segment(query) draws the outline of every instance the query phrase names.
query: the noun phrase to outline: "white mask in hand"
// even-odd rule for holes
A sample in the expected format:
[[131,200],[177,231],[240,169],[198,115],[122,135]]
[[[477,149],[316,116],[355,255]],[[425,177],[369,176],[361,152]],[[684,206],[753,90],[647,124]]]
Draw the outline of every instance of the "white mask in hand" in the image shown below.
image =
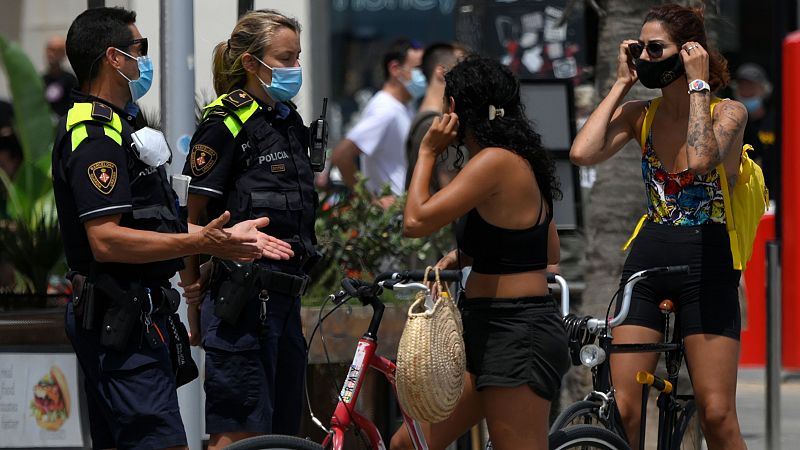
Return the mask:
[[145,127],[132,134],[134,145],[134,149],[137,151],[139,159],[146,164],[153,167],[159,167],[168,161],[171,156],[171,151],[162,132],[149,127]]

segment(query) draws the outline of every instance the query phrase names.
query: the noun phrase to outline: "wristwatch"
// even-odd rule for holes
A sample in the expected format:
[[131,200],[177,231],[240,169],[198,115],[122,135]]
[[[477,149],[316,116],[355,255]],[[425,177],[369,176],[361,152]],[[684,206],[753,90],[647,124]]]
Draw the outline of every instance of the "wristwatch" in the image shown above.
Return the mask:
[[689,87],[688,93],[690,94],[693,92],[703,92],[705,91],[710,92],[710,85],[706,81],[699,79],[695,79],[689,83],[688,87]]

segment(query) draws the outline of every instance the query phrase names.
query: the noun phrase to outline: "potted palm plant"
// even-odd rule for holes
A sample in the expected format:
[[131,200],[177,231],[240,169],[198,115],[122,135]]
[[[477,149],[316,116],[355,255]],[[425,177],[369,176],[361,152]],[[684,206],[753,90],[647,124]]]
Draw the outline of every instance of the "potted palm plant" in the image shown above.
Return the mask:
[[7,193],[7,218],[0,223],[0,252],[15,268],[17,281],[11,291],[0,294],[0,298],[5,297],[7,305],[10,299],[18,299],[27,296],[23,306],[41,306],[45,305],[49,277],[54,268],[63,258],[63,250],[59,231],[50,171],[50,156],[55,129],[48,104],[45,99],[43,83],[30,60],[17,45],[0,36],[0,61],[8,77],[16,120],[15,130],[23,151],[23,160],[13,180],[0,169],[0,179]]

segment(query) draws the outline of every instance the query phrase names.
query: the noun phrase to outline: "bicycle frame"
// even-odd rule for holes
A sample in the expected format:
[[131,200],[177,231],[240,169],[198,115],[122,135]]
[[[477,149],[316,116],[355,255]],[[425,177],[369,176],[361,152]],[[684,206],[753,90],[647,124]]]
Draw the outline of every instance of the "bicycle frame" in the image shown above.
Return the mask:
[[[366,335],[358,341],[355,355],[340,393],[340,399],[336,407],[330,422],[331,434],[321,443],[326,449],[331,443],[334,450],[341,450],[344,443],[344,433],[354,425],[365,431],[373,450],[385,450],[386,446],[377,428],[373,422],[356,411],[354,407],[356,403],[369,367],[373,368],[383,374],[389,382],[395,395],[396,391],[395,377],[396,365],[387,358],[375,354],[377,347],[377,340]],[[418,422],[408,416],[401,408],[403,421],[417,450],[427,450],[428,448]]]
[[[624,288],[623,298],[619,314],[607,320],[591,318],[586,324],[588,331],[598,336],[599,346],[607,356],[602,362],[591,368],[592,375],[593,390],[584,400],[596,399],[601,402],[600,413],[619,436],[628,437],[621,422],[615,400],[610,373],[610,355],[614,353],[664,353],[667,369],[667,380],[673,387],[668,393],[661,389],[657,402],[659,413],[658,450],[671,450],[675,442],[679,442],[682,437],[681,426],[694,412],[694,405],[686,406],[679,401],[692,399],[694,395],[677,395],[678,374],[683,361],[684,349],[682,337],[676,332],[669,336],[669,312],[665,312],[664,342],[645,344],[613,344],[611,329],[624,321],[628,313],[633,286],[639,281],[652,274],[688,271],[688,267],[682,266],[656,268],[638,272],[630,277]],[[639,449],[643,450],[645,445],[646,411],[651,384],[643,384],[641,414],[639,433]],[[569,301],[568,296],[562,303],[562,312],[566,316],[569,311]]]
[[[356,411],[355,406],[368,371],[370,367],[383,374],[391,385],[393,393],[397,397],[396,382],[396,365],[388,359],[376,354],[377,346],[377,335],[385,307],[378,297],[379,291],[358,298],[365,304],[372,307],[373,313],[368,330],[358,342],[353,360],[339,395],[339,400],[330,422],[330,432],[322,443],[323,447],[335,450],[342,450],[345,432],[354,426],[365,431],[373,450],[385,450],[386,446],[377,428],[373,422]],[[400,407],[404,423],[416,450],[429,450],[419,423],[413,419]],[[455,272],[449,276],[460,279],[460,272]],[[423,284],[418,286],[427,289]],[[356,292],[350,292],[351,297]],[[415,277],[422,279],[421,275]],[[350,285],[351,289],[356,290]]]
[[[661,353],[665,354],[667,369],[667,379],[672,385],[672,389],[669,393],[661,392],[658,397],[657,402],[659,413],[658,443],[657,448],[661,450],[667,450],[671,449],[676,438],[676,425],[682,418],[683,406],[677,401],[692,399],[693,395],[677,395],[678,375],[681,364],[680,360],[683,356],[683,344],[679,337],[675,336],[670,340],[665,334],[665,342],[650,344],[613,344],[611,336],[600,336],[600,345],[608,355],[615,353]],[[594,395],[608,403],[609,413],[609,422],[621,436],[626,437],[625,429],[615,416],[618,412],[614,398],[614,393],[610,381],[610,359],[593,369],[593,393],[586,397]],[[645,443],[644,439],[646,427],[646,410],[649,399],[649,391],[652,385],[644,384],[642,388],[642,410],[639,432],[639,448],[643,450]]]

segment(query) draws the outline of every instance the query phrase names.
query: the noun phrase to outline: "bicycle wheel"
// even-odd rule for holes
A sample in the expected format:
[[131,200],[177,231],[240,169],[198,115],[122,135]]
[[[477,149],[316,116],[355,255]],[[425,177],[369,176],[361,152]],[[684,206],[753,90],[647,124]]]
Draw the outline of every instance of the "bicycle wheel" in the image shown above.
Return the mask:
[[549,446],[550,450],[564,450],[573,449],[596,450],[630,450],[628,444],[620,437],[614,433],[602,427],[593,425],[574,425],[554,432],[549,434]]
[[324,448],[319,444],[309,440],[300,438],[294,436],[274,435],[264,435],[245,439],[234,443],[224,448],[224,450],[265,450],[269,449],[274,450],[321,450]]
[[551,433],[564,428],[574,425],[597,425],[609,430],[614,431],[611,427],[609,420],[601,418],[599,413],[600,405],[597,401],[584,400],[573,403],[562,410],[562,411],[556,418],[550,428]]
[[673,441],[672,450],[702,450],[704,439],[700,426],[698,414],[696,414],[696,405],[694,400],[686,400],[682,406],[682,411],[677,419],[673,434]]

